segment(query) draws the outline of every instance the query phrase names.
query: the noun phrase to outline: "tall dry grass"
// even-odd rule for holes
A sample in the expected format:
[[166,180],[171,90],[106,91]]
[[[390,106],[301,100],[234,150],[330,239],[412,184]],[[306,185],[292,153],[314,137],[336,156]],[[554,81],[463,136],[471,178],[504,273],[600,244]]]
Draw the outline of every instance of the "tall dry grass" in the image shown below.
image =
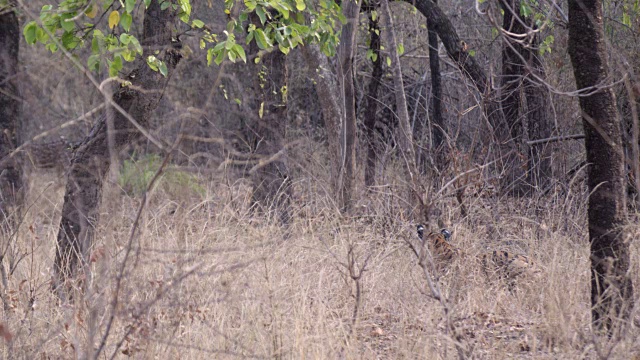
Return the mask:
[[[13,265],[2,322],[7,338],[2,343],[2,358],[38,359],[91,358],[102,344],[100,358],[172,359],[249,358],[299,359],[447,359],[462,356],[484,359],[542,358],[627,359],[640,356],[639,324],[629,326],[621,339],[613,341],[599,336],[590,328],[589,269],[584,193],[578,187],[572,193],[559,191],[544,198],[522,201],[476,197],[466,198],[470,216],[462,219],[451,196],[440,201],[441,220],[454,231],[453,241],[466,252],[436,277],[450,313],[432,297],[423,273],[405,241],[415,240],[415,225],[402,216],[402,182],[391,164],[383,176],[387,184],[368,194],[361,190],[353,217],[340,217],[322,179],[321,155],[302,150],[297,164],[301,170],[296,176],[293,223],[287,230],[249,208],[250,189],[247,182],[225,175],[199,176],[200,189],[159,185],[150,193],[139,221],[139,233],[130,238],[142,197],[125,195],[114,180],[106,188],[92,256],[91,277],[82,279],[87,290],[72,303],[60,305],[50,289],[57,228],[63,192],[55,175],[33,172],[24,219],[6,260]],[[490,248],[506,247],[532,256],[541,270],[540,276],[519,279],[516,291],[510,291],[500,279],[488,279],[474,256]],[[633,281],[640,285],[640,254],[637,240],[632,244]],[[131,250],[117,291],[118,276],[131,238]],[[628,232],[637,237],[639,227],[631,224]]]

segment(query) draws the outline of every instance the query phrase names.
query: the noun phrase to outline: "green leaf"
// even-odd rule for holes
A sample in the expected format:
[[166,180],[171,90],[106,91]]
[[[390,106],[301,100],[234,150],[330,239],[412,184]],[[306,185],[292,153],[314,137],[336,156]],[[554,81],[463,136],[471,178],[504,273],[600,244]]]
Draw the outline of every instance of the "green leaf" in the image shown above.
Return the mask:
[[23,34],[27,43],[32,45],[35,44],[36,40],[36,34],[38,27],[35,21],[31,21],[24,27]]
[[257,44],[260,49],[266,49],[272,46],[271,42],[269,40],[266,36],[262,29],[256,29],[254,33],[255,33],[255,37]]
[[151,55],[147,57],[147,63],[150,68],[154,71],[158,71],[158,64],[157,64],[159,61],[155,56]]
[[386,59],[387,66],[390,67],[391,67],[391,59],[392,58],[388,57]]
[[135,51],[123,51],[121,54],[124,60],[128,62],[130,62],[134,61],[136,56]]
[[123,45],[127,45],[130,43],[131,39],[132,36],[128,34],[124,33],[120,35],[120,41]]
[[627,27],[631,27],[631,19],[628,13],[624,12],[623,11],[622,17],[622,21],[623,25],[626,25]]
[[246,55],[244,50],[242,46],[238,44],[237,44],[233,47],[232,51],[236,53],[238,57],[243,60],[244,63],[246,63]]
[[148,8],[150,6],[151,0],[144,0],[145,8]]
[[213,60],[213,57],[214,53],[213,49],[208,49],[207,52],[207,65],[210,66]]
[[53,53],[57,52],[58,48],[58,46],[54,43],[49,43],[45,45],[45,47],[46,49]]
[[304,11],[306,7],[304,0],[296,0],[296,9],[299,11]]
[[121,70],[123,66],[122,59],[120,56],[116,56],[113,61],[108,61],[109,65],[109,75],[110,77],[114,77],[118,75],[119,71]]
[[168,1],[166,1],[162,3],[160,7],[162,9],[160,10],[165,10],[171,6],[171,3]]
[[91,71],[99,71],[100,67],[100,55],[98,54],[94,54],[89,56],[87,61],[88,69]]
[[80,41],[80,39],[75,36],[73,32],[66,32],[62,35],[61,40],[62,44],[66,50],[71,50],[75,48],[79,45]]
[[235,61],[237,57],[236,53],[232,51],[228,51],[228,56],[229,60],[233,63],[235,63]]
[[291,48],[287,46],[285,46],[281,44],[278,45],[280,51],[284,54],[286,55],[290,52]]
[[226,50],[223,50],[218,52],[216,57],[214,61],[217,64],[215,65],[219,65],[222,63],[227,52]]
[[137,38],[133,36],[131,36],[130,39],[130,44],[133,45],[134,50],[138,53],[141,54],[143,53],[143,50]]
[[192,27],[197,28],[202,28],[204,26],[204,22],[200,20],[196,19],[192,21]]
[[263,118],[264,110],[264,102],[261,102],[258,114],[259,114],[259,118],[261,119]]
[[128,13],[124,13],[121,17],[120,21],[120,25],[125,31],[129,32],[132,22],[132,16]]
[[161,74],[165,77],[168,75],[168,69],[165,63],[163,62],[162,61],[159,65],[159,70]]
[[73,18],[73,17],[75,13],[69,13],[65,14],[60,15],[60,27],[64,30],[68,32],[74,31],[75,27],[75,23],[72,21],[66,21],[69,19]]
[[397,46],[397,51],[398,55],[400,55],[404,54],[405,49],[403,44],[401,43],[400,42]]
[[125,0],[125,12],[131,14],[135,7],[136,0]]
[[256,7],[256,13],[258,16],[262,25],[264,25],[266,21],[266,15],[264,9],[260,6],[258,7]]

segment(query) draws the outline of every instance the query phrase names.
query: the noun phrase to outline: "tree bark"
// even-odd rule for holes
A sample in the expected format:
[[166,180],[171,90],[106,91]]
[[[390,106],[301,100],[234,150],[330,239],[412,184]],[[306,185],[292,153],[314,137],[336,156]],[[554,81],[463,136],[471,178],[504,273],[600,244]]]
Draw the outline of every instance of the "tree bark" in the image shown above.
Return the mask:
[[[429,52],[429,62],[431,77],[431,95],[430,112],[432,131],[432,142],[433,155],[436,166],[441,172],[445,165],[448,151],[448,147],[445,141],[447,128],[442,111],[442,84],[440,70],[438,36],[432,25],[427,21]],[[421,165],[424,162],[420,161]]]
[[396,140],[400,150],[402,159],[405,165],[406,176],[410,186],[410,203],[415,204],[419,212],[418,218],[425,223],[429,223],[429,216],[427,202],[424,198],[426,191],[420,181],[413,142],[412,130],[410,122],[403,82],[400,60],[397,51],[397,43],[393,26],[393,21],[389,6],[388,0],[381,0],[381,4],[383,24],[387,39],[391,61],[391,68],[394,82],[396,105],[396,110],[399,125],[396,134]]
[[437,33],[445,48],[449,57],[453,60],[464,75],[470,79],[482,97],[482,107],[490,129],[490,135],[493,139],[496,149],[496,168],[506,170],[507,175],[502,182],[502,191],[510,191],[511,182],[508,176],[516,150],[511,139],[509,127],[505,120],[496,92],[492,88],[490,80],[483,68],[479,65],[474,57],[470,56],[468,46],[465,42],[461,40],[451,22],[438,5],[431,0],[403,0],[416,7],[417,10],[425,16],[431,29]]
[[[285,225],[289,224],[291,219],[290,210],[290,201],[292,194],[292,190],[284,145],[286,129],[286,92],[287,78],[286,57],[277,47],[262,57],[258,64],[253,64],[254,90],[256,97],[256,109],[262,108],[263,113],[256,126],[257,144],[256,153],[262,155],[264,160],[280,152],[279,156],[273,160],[259,166],[252,176],[253,189],[252,200],[265,214],[272,208],[276,213],[278,220]],[[258,54],[258,49],[256,43],[252,43],[250,54]],[[258,15],[252,15],[253,21],[259,23]]]
[[331,66],[327,58],[319,49],[317,45],[309,45],[300,48],[309,68],[309,75],[315,82],[315,87],[322,110],[323,119],[327,136],[329,158],[328,162],[330,174],[330,182],[332,193],[336,196],[340,191],[338,182],[340,171],[340,132],[342,115],[341,108],[335,89],[339,85],[335,74],[330,70]]
[[588,201],[588,221],[590,242],[592,319],[596,326],[612,335],[616,325],[629,318],[633,299],[633,286],[628,274],[630,265],[629,244],[625,239],[623,228],[625,204],[624,161],[622,143],[621,128],[614,95],[611,88],[602,88],[610,81],[605,44],[601,0],[569,0],[569,52],[574,70],[577,88],[585,94],[579,98],[582,113],[587,161],[590,165],[588,172],[588,187],[590,195]]
[[[54,269],[56,274],[56,284],[62,292],[66,291],[63,286],[79,269],[87,264],[86,259],[93,241],[95,227],[99,218],[99,212],[104,178],[111,164],[110,153],[117,153],[127,145],[138,139],[141,135],[127,118],[114,109],[113,114],[113,132],[109,134],[106,114],[95,124],[91,132],[76,149],[71,162],[65,193],[60,226],[57,238],[57,250]],[[122,108],[143,127],[147,127],[151,113],[157,107],[171,75],[181,57],[180,52],[172,47],[171,31],[174,26],[175,12],[161,9],[158,1],[152,1],[145,13],[142,40],[144,54],[136,60],[135,68],[126,78],[133,86],[120,86],[113,96],[113,101]],[[144,60],[153,53],[167,65],[169,73],[166,77],[151,69]],[[159,49],[161,54],[155,54]]]
[[[527,132],[529,140],[545,139],[551,137],[552,132],[551,109],[549,89],[544,85],[533,79],[532,73],[543,79],[547,77],[540,56],[537,52],[539,47],[540,42],[539,35],[536,34],[532,43],[531,48],[527,50],[527,66],[525,76],[524,92],[525,96],[527,119]],[[543,189],[548,187],[551,182],[552,174],[550,148],[547,144],[528,145],[528,173],[527,182],[537,189]]]
[[[541,139],[550,137],[551,130],[548,100],[548,91],[544,85],[535,80],[534,76],[544,78],[545,74],[541,60],[537,53],[539,44],[539,36],[535,33],[529,40],[526,36],[529,29],[536,29],[532,19],[524,17],[520,12],[521,0],[501,0],[500,4],[504,12],[503,22],[504,36],[504,44],[502,56],[502,68],[501,103],[503,112],[519,156],[514,156],[509,181],[513,182],[512,186],[515,193],[524,194],[530,194],[535,188],[542,187],[549,183],[551,175],[550,161],[545,146],[527,146],[524,142],[524,117],[527,121],[527,134],[530,139]],[[527,112],[522,112],[522,94],[524,90]],[[527,166],[524,167],[523,158],[527,159]]]
[[[14,10],[5,9],[0,16],[0,67],[0,160],[5,160],[18,145],[18,132],[20,117],[20,97],[16,78],[18,74],[18,59],[20,35],[19,23]],[[18,211],[23,198],[23,188],[21,164],[14,156],[0,163],[0,237],[9,238],[1,234],[4,232],[9,233],[13,227],[14,216]]]
[[343,95],[342,112],[344,116],[341,133],[341,161],[339,202],[342,213],[348,212],[351,206],[353,194],[355,189],[357,132],[357,122],[355,104],[354,71],[353,65],[355,54],[359,15],[362,0],[343,1],[342,12],[347,21],[343,26],[338,49],[338,81]]
[[383,73],[382,58],[380,51],[381,42],[379,32],[378,18],[374,19],[370,13],[369,20],[370,48],[375,56],[373,63],[373,68],[370,82],[367,89],[367,95],[365,103],[364,118],[364,126],[366,134],[367,148],[367,154],[365,168],[365,186],[370,187],[375,186],[376,182],[375,177],[378,152],[380,149],[380,143],[375,128],[376,119],[378,108],[378,91],[381,81]]
[[515,10],[519,12],[520,6],[520,0],[501,0],[500,4],[504,13],[503,20],[503,29],[507,32],[504,36],[504,45],[502,51],[501,106],[513,140],[518,144],[522,144],[523,140],[523,124],[520,117],[521,88],[524,76],[525,66],[523,59],[525,51],[522,41],[522,37],[514,38],[508,34],[509,33],[520,35],[526,34],[526,29],[519,14],[514,14]]

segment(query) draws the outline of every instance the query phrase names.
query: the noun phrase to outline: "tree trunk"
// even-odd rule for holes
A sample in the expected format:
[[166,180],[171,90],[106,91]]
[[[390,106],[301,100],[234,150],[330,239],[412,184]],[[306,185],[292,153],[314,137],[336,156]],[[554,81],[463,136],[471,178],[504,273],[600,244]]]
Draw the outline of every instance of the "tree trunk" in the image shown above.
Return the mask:
[[[253,64],[254,88],[254,93],[256,97],[256,109],[262,109],[262,115],[256,127],[257,143],[256,153],[262,155],[262,161],[266,160],[265,164],[259,164],[257,169],[252,175],[253,191],[252,200],[264,213],[273,208],[281,224],[288,225],[291,219],[290,210],[290,202],[292,190],[284,145],[286,126],[286,91],[287,79],[286,56],[276,47],[270,52],[264,55],[258,64]],[[258,49],[256,43],[251,44],[251,54],[258,54]],[[258,15],[252,15],[253,21],[259,23]]]
[[[523,41],[522,35],[526,34],[526,30],[519,13],[512,13],[520,10],[520,0],[501,0],[500,4],[504,12],[503,21],[503,29],[507,32],[504,36],[504,43],[502,51],[501,106],[510,131],[511,137],[517,144],[523,144],[523,124],[520,117],[521,90],[524,74],[524,69],[525,65],[523,59],[525,50],[521,42]],[[521,35],[515,38],[508,34]]]
[[502,179],[502,188],[508,190],[511,194],[520,195],[528,194],[530,190],[526,183],[526,174],[524,142],[523,122],[520,111],[521,105],[521,93],[525,69],[524,58],[526,50],[522,44],[524,40],[522,36],[526,34],[525,21],[520,15],[520,0],[501,0],[500,4],[504,13],[503,20],[503,29],[507,33],[503,33],[502,66],[501,89],[501,106],[512,143],[514,152],[507,155],[504,169],[505,173]]
[[330,182],[332,193],[336,196],[340,191],[338,181],[339,181],[341,160],[340,153],[340,132],[342,116],[338,98],[335,90],[338,86],[338,82],[334,73],[330,70],[331,66],[327,58],[319,49],[317,45],[310,45],[301,47],[302,54],[307,62],[309,69],[309,75],[315,82],[315,86],[318,96],[318,100],[321,106],[324,123],[327,134],[328,150],[329,157],[328,162],[330,173]]
[[441,172],[445,166],[448,151],[448,147],[445,142],[446,136],[447,126],[445,122],[442,110],[442,86],[440,70],[438,36],[432,25],[427,21],[429,52],[429,61],[431,77],[431,95],[430,112],[432,132],[432,147],[433,151],[432,155],[435,161],[435,165]]
[[[65,193],[60,226],[57,238],[57,250],[54,268],[60,290],[65,291],[64,287],[60,287],[75,274],[78,268],[86,265],[86,258],[92,244],[94,232],[98,219],[104,178],[110,166],[110,153],[117,153],[127,145],[138,139],[141,135],[127,118],[114,109],[113,124],[113,133],[108,132],[106,114],[95,124],[91,132],[76,149],[71,162]],[[171,31],[174,26],[175,14],[172,10],[161,11],[159,2],[153,0],[145,13],[142,42],[144,53],[135,63],[136,67],[125,79],[134,85],[130,87],[118,87],[112,100],[123,109],[143,127],[147,127],[151,113],[157,107],[171,75],[181,57],[180,52],[172,47]],[[147,56],[154,54],[157,50],[161,52],[155,56],[165,62],[170,74],[165,77],[150,68],[146,63]]]
[[[490,135],[496,148],[496,168],[506,170],[509,174],[509,168],[513,163],[512,159],[516,152],[511,137],[508,124],[506,122],[496,93],[492,88],[490,80],[475,58],[469,55],[467,44],[461,40],[451,22],[437,4],[430,0],[403,0],[416,7],[416,9],[426,17],[430,29],[437,33],[449,56],[456,64],[463,74],[470,79],[482,97],[482,107],[490,129]],[[508,192],[511,182],[506,176],[501,189]]]
[[389,6],[388,0],[381,0],[382,15],[384,30],[387,36],[387,42],[390,50],[391,66],[394,82],[396,105],[396,110],[399,125],[396,134],[396,140],[400,150],[402,159],[405,165],[406,177],[411,187],[409,203],[417,205],[419,213],[418,218],[425,223],[429,223],[429,215],[425,197],[426,192],[420,181],[413,142],[412,130],[410,122],[404,89],[400,60],[397,51],[397,43],[393,26],[393,21]]
[[590,165],[588,173],[588,187],[590,195],[588,201],[588,221],[590,242],[592,319],[597,328],[608,331],[609,336],[613,334],[614,326],[629,318],[633,299],[633,287],[628,273],[630,264],[629,251],[629,242],[625,241],[623,228],[625,203],[624,163],[620,122],[612,89],[601,87],[610,81],[605,44],[601,0],[569,0],[569,52],[574,70],[577,88],[583,90],[584,95],[579,98],[582,113],[587,160]]
[[382,57],[380,53],[380,49],[381,43],[379,33],[380,29],[378,23],[378,18],[374,18],[370,13],[369,20],[370,48],[375,56],[372,73],[371,80],[368,86],[364,112],[364,126],[366,134],[367,148],[367,153],[365,169],[365,184],[368,188],[376,185],[375,179],[377,158],[380,147],[380,143],[375,128],[376,119],[378,108],[378,90],[383,74]]
[[[531,39],[526,38],[528,29],[535,29],[535,25],[531,18],[524,17],[520,12],[521,0],[501,0],[500,4],[504,12],[503,22],[504,36],[504,44],[502,58],[502,94],[501,101],[502,109],[517,151],[512,158],[513,163],[510,167],[510,179],[514,193],[523,194],[528,194],[536,188],[547,185],[551,176],[550,159],[547,155],[546,145],[533,146],[525,147],[524,138],[523,113],[527,115],[527,136],[532,140],[547,138],[551,135],[551,130],[548,100],[548,91],[544,85],[535,80],[534,76],[544,78],[545,74],[541,60],[537,53],[539,44],[539,36],[535,33]],[[525,95],[524,99],[527,105],[527,111],[521,112],[522,89]],[[522,158],[527,158],[527,167],[523,163]]]
[[18,145],[18,131],[20,116],[20,97],[16,80],[18,73],[18,57],[20,36],[21,36],[17,17],[14,11],[6,9],[0,16],[0,69],[0,160],[4,160],[0,166],[0,237],[9,238],[2,232],[10,233],[13,227],[14,217],[18,212],[23,196],[23,189],[21,165],[15,156],[5,159]]
[[353,63],[355,54],[359,15],[362,0],[351,0],[342,2],[342,12],[347,21],[343,24],[338,53],[338,80],[343,96],[342,112],[344,119],[341,134],[341,162],[339,203],[342,213],[346,212],[350,209],[355,188],[357,129],[357,122],[355,104],[354,71]]
[[[552,131],[551,111],[550,96],[548,88],[543,84],[533,78],[532,73],[543,79],[547,77],[540,57],[537,52],[540,42],[539,35],[536,34],[530,48],[527,51],[527,66],[525,76],[524,90],[526,106],[527,122],[527,132],[529,140],[545,139],[551,137]],[[544,189],[550,185],[552,176],[550,149],[549,144],[529,145],[528,152],[528,173],[527,182],[537,189]]]

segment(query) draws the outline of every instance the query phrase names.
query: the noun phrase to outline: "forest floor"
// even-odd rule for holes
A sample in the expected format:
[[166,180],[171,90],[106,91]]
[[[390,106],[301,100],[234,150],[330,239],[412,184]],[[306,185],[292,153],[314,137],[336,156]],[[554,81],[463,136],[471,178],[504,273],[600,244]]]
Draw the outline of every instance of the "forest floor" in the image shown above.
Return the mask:
[[[104,358],[178,359],[247,358],[298,359],[448,359],[463,356],[479,359],[606,359],[640,359],[640,317],[635,309],[635,321],[619,339],[609,340],[597,335],[590,327],[590,285],[584,195],[564,195],[536,201],[491,201],[480,197],[468,198],[469,215],[463,220],[452,202],[441,215],[453,234],[452,241],[465,252],[437,276],[448,310],[431,296],[425,277],[406,241],[415,239],[415,224],[403,219],[388,191],[362,196],[351,218],[339,217],[331,198],[310,181],[297,182],[293,221],[288,230],[249,210],[249,186],[243,181],[199,178],[197,184],[160,185],[153,190],[139,220],[139,231],[130,236],[143,197],[125,194],[113,181],[105,191],[101,215],[91,259],[91,278],[83,277],[87,291],[71,304],[60,305],[51,290],[52,269],[63,189],[55,175],[34,172],[30,177],[30,189],[23,223],[4,261],[11,267],[7,293],[8,308],[3,311],[2,358],[56,359],[61,358],[88,358],[104,341]],[[488,279],[476,259],[482,251],[504,246],[533,258],[540,270],[538,276],[520,277],[513,291],[500,279]],[[636,287],[640,286],[640,242],[632,242],[632,275]],[[116,278],[126,258],[125,272],[118,289]],[[632,226],[627,232],[637,240],[640,227]],[[635,292],[636,304],[640,304],[640,290]]]

